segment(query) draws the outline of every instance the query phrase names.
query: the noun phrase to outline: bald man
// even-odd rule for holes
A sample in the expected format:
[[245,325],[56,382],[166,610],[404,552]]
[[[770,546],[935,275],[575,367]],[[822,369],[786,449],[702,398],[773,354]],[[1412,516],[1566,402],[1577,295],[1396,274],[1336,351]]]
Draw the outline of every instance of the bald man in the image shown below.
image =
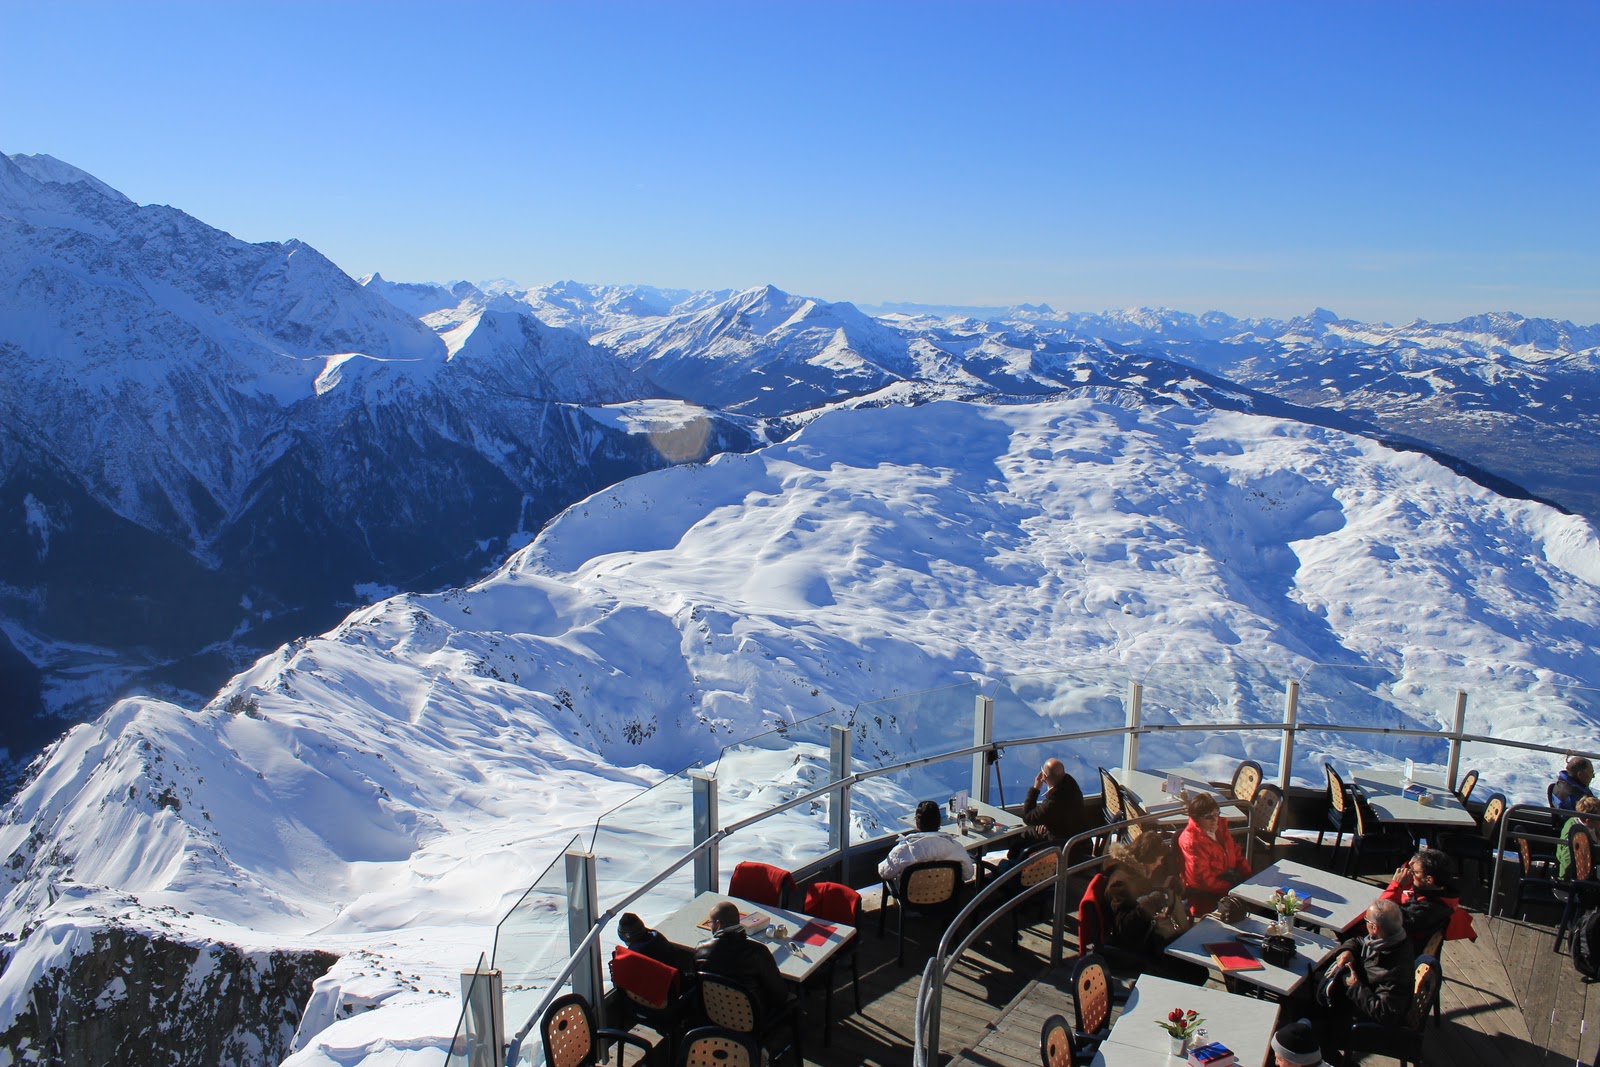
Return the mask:
[[1061,843],[1088,828],[1082,793],[1077,783],[1066,771],[1060,760],[1052,758],[1045,761],[1024,801],[1022,817],[1028,828],[1025,837],[1032,842],[1048,839]]

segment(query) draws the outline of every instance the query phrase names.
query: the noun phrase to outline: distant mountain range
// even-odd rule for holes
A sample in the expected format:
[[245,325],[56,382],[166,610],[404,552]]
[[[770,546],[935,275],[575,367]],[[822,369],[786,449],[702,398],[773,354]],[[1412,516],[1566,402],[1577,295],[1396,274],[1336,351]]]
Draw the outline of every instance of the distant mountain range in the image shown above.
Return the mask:
[[396,283],[375,275],[356,283],[302,241],[246,244],[171,207],[137,205],[90,175],[48,156],[0,156],[0,587],[0,722],[17,757],[125,691],[201,696],[273,643],[325,627],[351,607],[391,589],[431,590],[471,580],[572,502],[643,470],[781,439],[829,409],[958,399],[1024,403],[1072,395],[1259,412],[1350,430],[1425,449],[1501,491],[1538,496],[1595,519],[1600,513],[1600,447],[1594,411],[1598,328],[1493,314],[1453,324],[1359,325],[1320,310],[1289,322],[1145,309],[1095,314],[1059,313],[1050,308],[858,307],[792,295],[773,287],[700,292],[637,286]]

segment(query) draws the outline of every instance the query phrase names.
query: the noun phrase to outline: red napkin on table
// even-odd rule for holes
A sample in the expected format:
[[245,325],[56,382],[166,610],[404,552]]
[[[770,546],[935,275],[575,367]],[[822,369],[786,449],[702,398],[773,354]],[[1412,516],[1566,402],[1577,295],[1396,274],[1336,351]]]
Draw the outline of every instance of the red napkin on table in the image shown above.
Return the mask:
[[827,943],[830,935],[837,931],[835,926],[812,919],[796,933],[795,940],[807,945],[822,945]]

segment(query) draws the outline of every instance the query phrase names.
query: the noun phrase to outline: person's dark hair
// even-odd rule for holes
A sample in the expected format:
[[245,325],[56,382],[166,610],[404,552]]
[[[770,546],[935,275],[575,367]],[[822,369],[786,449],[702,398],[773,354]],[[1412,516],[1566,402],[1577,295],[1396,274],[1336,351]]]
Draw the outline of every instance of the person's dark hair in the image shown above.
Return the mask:
[[1574,756],[1567,761],[1566,769],[1569,774],[1575,777],[1581,774],[1593,774],[1594,769],[1592,761],[1588,757]]
[[617,928],[618,934],[623,942],[630,945],[643,939],[650,932],[638,914],[629,912],[622,915],[618,920]]
[[936,801],[924,800],[918,804],[915,810],[915,826],[918,831],[929,832],[938,830],[942,822],[942,807]]
[[1219,813],[1219,806],[1214,796],[1209,793],[1201,792],[1193,795],[1188,800],[1186,808],[1187,814],[1193,818],[1202,818],[1211,816]]
[[1415,857],[1421,869],[1422,873],[1439,885],[1454,884],[1456,874],[1455,865],[1450,856],[1441,850],[1430,847],[1423,847],[1418,850]]

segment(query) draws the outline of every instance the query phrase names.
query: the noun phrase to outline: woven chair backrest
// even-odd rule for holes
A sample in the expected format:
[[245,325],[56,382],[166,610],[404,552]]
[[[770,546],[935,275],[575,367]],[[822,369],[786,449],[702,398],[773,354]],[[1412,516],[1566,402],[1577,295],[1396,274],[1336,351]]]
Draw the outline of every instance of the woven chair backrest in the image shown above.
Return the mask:
[[1051,1015],[1045,1022],[1041,1034],[1041,1058],[1043,1067],[1071,1067],[1074,1048],[1071,1026],[1061,1014]]
[[1036,885],[1054,876],[1059,868],[1060,853],[1056,849],[1052,848],[1039,853],[1036,857],[1025,864],[1018,877],[1021,886],[1025,888]]
[[1594,872],[1593,842],[1583,824],[1580,820],[1573,828],[1567,839],[1572,859],[1574,878],[1581,881],[1591,880]]
[[1098,769],[1100,778],[1103,797],[1103,804],[1107,812],[1119,821],[1123,818],[1122,793],[1119,785],[1109,771],[1102,767]]
[[1349,800],[1347,789],[1344,783],[1337,773],[1330,764],[1325,763],[1325,771],[1327,782],[1328,797],[1330,805],[1334,810],[1342,813],[1348,808]]
[[593,1063],[594,1037],[587,1012],[578,1002],[570,1002],[554,1009],[544,1020],[544,1032],[551,1059],[550,1067],[578,1067]]
[[958,877],[959,865],[942,865],[935,866],[915,865],[906,873],[902,895],[908,903],[918,905],[929,905],[943,903],[953,899],[959,884]]
[[1232,792],[1235,799],[1246,802],[1252,801],[1263,776],[1261,767],[1253,761],[1241,761],[1236,771],[1232,785]]
[[1484,808],[1482,823],[1482,830],[1485,838],[1492,839],[1498,834],[1498,823],[1503,816],[1507,805],[1507,799],[1503,794],[1497,793],[1490,797]]
[[689,1034],[679,1054],[678,1064],[682,1067],[759,1067],[763,1058],[757,1048],[742,1034],[730,1032],[721,1033],[699,1031]]
[[702,1003],[706,1017],[714,1025],[742,1033],[754,1033],[757,1028],[757,1018],[756,1007],[749,991],[743,987],[718,976],[702,974],[700,984]]
[[1083,959],[1074,973],[1074,1001],[1079,1031],[1090,1034],[1098,1032],[1108,1021],[1111,1010],[1110,982],[1108,969],[1101,959]]

